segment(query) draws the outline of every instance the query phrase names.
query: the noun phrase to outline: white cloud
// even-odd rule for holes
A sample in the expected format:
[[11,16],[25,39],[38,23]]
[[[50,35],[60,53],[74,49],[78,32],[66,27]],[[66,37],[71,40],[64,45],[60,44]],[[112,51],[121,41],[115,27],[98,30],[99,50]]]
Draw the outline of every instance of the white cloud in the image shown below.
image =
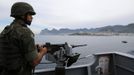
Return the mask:
[[[41,8],[43,9],[39,11],[43,14],[41,14],[39,13],[40,16],[44,15],[44,21],[45,19],[46,23],[53,24],[58,24],[79,22],[88,22],[104,20],[111,19],[117,19],[115,18],[120,17],[126,15],[130,15],[130,13],[134,13],[134,10],[133,5],[134,1],[130,0],[129,1],[123,0],[76,0],[78,1],[74,0],[61,0],[63,1],[59,0],[49,0],[44,8]],[[46,10],[48,11],[45,11]]]
[[[33,23],[35,27],[39,27],[38,31],[40,28],[45,27],[51,28],[54,27],[58,28],[65,27],[77,28],[82,27],[90,27],[88,28],[101,26],[105,24],[111,25],[109,24],[124,24],[132,22],[132,20],[134,20],[134,0],[7,0],[1,0],[0,3],[0,10],[2,10],[0,16],[0,21],[4,19],[9,18],[10,13],[10,9],[13,3],[17,1],[22,1],[30,3],[34,8],[37,14],[34,18]],[[84,22],[86,26],[83,26]],[[126,20],[123,19],[127,18],[126,19]]]

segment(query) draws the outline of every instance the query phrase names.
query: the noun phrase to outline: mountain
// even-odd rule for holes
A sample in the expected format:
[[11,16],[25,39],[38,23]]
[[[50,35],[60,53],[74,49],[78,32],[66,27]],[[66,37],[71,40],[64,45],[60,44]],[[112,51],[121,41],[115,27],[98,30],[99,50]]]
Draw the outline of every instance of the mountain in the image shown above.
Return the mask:
[[66,28],[58,29],[60,30],[54,29],[50,30],[46,29],[41,30],[40,34],[43,35],[65,35],[75,33],[101,33],[99,32],[104,33],[111,33],[109,32],[114,33],[134,33],[134,23],[129,24],[124,26],[125,25],[118,25],[110,26],[106,26],[98,28],[93,28],[89,29],[85,28],[81,29],[70,29]]
[[73,33],[82,32],[90,32],[90,30],[85,28],[81,29],[73,29],[63,28],[58,30],[56,29],[49,30],[47,29],[41,30],[40,34],[43,35],[64,35]]
[[99,31],[97,32],[111,32],[124,33],[134,33],[134,23],[132,23],[125,26],[121,25],[110,26],[107,26],[99,28],[98,27]]

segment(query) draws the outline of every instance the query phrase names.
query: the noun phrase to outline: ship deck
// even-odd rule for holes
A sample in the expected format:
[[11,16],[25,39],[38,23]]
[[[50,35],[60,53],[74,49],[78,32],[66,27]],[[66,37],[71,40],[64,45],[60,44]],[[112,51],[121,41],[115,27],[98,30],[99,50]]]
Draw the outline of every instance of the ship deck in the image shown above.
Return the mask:
[[[96,68],[99,64],[99,58],[102,56],[108,56],[109,58],[110,59],[108,69],[109,67],[108,72],[110,72],[106,75],[134,75],[134,55],[125,53],[117,52],[109,52],[105,53],[97,53],[90,56],[88,57],[90,58],[80,59],[83,61],[78,61],[70,67],[66,67],[65,71],[65,75],[75,75],[73,74],[78,75],[99,75],[97,71],[96,72]],[[55,75],[55,68],[56,64],[42,64],[38,65],[42,67],[38,68],[40,67],[36,67],[35,74],[33,75]],[[103,74],[101,75],[105,75],[107,74]]]

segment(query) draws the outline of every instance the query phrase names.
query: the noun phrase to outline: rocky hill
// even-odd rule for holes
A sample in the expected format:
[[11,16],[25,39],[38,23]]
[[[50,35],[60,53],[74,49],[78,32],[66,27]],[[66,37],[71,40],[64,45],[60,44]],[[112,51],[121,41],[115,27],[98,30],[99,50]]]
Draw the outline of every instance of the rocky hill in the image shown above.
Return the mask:
[[106,26],[98,28],[93,28],[89,29],[85,28],[81,29],[70,29],[66,28],[58,29],[60,30],[54,29],[50,30],[46,29],[41,30],[40,34],[43,35],[64,35],[76,33],[134,33],[134,23],[129,24],[124,26],[125,25],[118,25],[110,26]]

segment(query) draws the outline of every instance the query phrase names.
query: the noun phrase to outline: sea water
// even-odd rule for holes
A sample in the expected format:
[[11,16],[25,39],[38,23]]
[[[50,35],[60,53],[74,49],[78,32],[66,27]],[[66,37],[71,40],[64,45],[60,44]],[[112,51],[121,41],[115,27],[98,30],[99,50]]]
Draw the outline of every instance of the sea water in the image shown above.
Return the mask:
[[[127,52],[134,51],[134,36],[75,36],[59,35],[36,35],[35,38],[35,43],[38,44],[46,44],[44,43],[49,42],[53,44],[64,44],[66,42],[69,44],[74,45],[87,44],[87,46],[79,47],[73,49],[73,52],[76,52],[81,54],[80,57],[83,57],[97,53],[110,52]],[[45,58],[43,58],[42,62],[46,61],[45,60]],[[39,67],[43,67],[41,66],[39,65]],[[125,43],[123,42],[124,40],[125,42]],[[90,59],[89,61],[91,61]],[[87,62],[86,60],[85,62]],[[82,62],[83,64],[83,61]]]

